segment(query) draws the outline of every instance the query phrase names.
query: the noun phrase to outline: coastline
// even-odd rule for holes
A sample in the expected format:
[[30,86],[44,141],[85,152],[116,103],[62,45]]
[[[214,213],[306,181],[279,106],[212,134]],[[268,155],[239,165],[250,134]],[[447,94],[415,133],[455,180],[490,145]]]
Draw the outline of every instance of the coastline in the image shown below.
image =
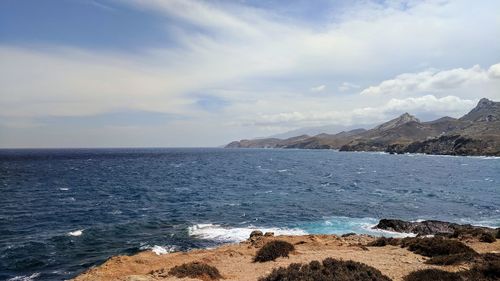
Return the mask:
[[[322,260],[328,257],[345,260],[351,260],[367,264],[379,270],[385,275],[396,281],[402,280],[408,273],[418,270],[431,268],[454,272],[470,269],[471,265],[467,263],[455,265],[438,266],[423,263],[429,258],[414,253],[400,246],[371,247],[367,245],[376,240],[373,236],[356,234],[344,236],[320,234],[316,235],[298,235],[264,236],[257,240],[251,239],[235,244],[227,244],[211,249],[202,249],[158,255],[151,251],[144,251],[131,256],[114,256],[101,265],[90,269],[71,280],[78,281],[104,281],[111,280],[134,281],[173,280],[200,280],[187,278],[180,279],[170,276],[160,278],[151,274],[155,271],[167,271],[175,266],[191,262],[203,262],[215,267],[219,270],[225,280],[254,281],[261,277],[268,275],[274,268],[285,267],[292,263],[305,263],[315,260]],[[271,240],[281,240],[289,242],[295,246],[295,251],[287,258],[279,258],[274,261],[262,263],[256,263],[252,262],[253,257],[258,249]],[[490,243],[484,243],[472,238],[460,240],[480,254],[487,253],[500,253],[500,240]]]
[[327,151],[345,153],[364,153],[371,154],[394,155],[422,156],[445,157],[463,157],[479,159],[500,159],[500,156],[496,155],[468,154],[449,154],[431,153],[415,152],[393,153],[383,150],[341,150],[338,148],[299,148],[295,147],[291,148],[287,147],[239,147],[237,148],[223,147],[220,149],[236,150],[234,149],[251,150],[266,150],[287,151],[291,151],[295,150],[300,151],[300,150],[313,151]]
[[492,159],[500,159],[499,154],[457,154],[437,153],[415,152],[393,152],[383,149],[385,150],[344,150],[337,148],[326,148],[322,147],[316,148],[310,148],[288,147],[224,147],[221,149],[228,149],[232,150],[237,149],[249,150],[253,149],[258,150],[318,150],[339,152],[346,153],[370,153],[392,155],[399,155],[432,156],[455,157],[485,158]]

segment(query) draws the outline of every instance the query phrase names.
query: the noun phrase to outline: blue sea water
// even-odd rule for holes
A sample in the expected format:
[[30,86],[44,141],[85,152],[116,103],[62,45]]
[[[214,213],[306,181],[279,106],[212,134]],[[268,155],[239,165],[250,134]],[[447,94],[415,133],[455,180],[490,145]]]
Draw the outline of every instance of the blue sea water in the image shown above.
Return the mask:
[[391,234],[369,229],[381,218],[398,218],[407,220],[434,219],[499,227],[500,223],[500,158],[459,157],[342,152],[322,150],[214,149],[70,149],[48,150],[0,150],[0,280],[61,280],[70,278],[114,255],[135,253],[141,250],[151,249],[159,253],[211,246],[245,239],[253,228],[283,233],[337,233],[358,232],[382,235]]

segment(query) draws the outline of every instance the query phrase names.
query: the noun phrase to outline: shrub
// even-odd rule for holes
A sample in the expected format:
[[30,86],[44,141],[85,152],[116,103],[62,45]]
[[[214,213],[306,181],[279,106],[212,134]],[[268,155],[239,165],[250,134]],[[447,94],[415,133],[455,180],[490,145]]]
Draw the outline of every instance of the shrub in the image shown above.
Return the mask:
[[169,272],[169,275],[175,276],[179,278],[186,278],[184,277],[196,278],[204,280],[218,280],[222,278],[222,277],[217,268],[204,263],[198,262],[190,262],[192,263],[181,264],[183,265],[173,267]]
[[460,264],[460,263],[473,261],[475,257],[475,255],[470,253],[462,253],[460,254],[444,255],[440,256],[436,256],[431,258],[425,262],[426,264],[441,265],[451,265]]
[[407,247],[411,251],[417,254],[430,257],[449,255],[458,254],[476,254],[476,252],[472,249],[463,243],[459,241],[441,238],[442,237],[433,237],[431,238],[421,238],[403,239],[402,246]]
[[479,241],[482,242],[488,243],[492,243],[496,241],[496,239],[491,233],[485,232],[484,233],[483,232],[479,238]]
[[388,238],[384,237],[380,237],[375,240],[369,243],[368,242],[368,246],[377,247],[382,247],[387,245],[391,245],[395,246],[399,244],[399,240],[391,237]]
[[331,258],[327,258],[322,263],[318,261],[313,261],[308,264],[292,264],[287,267],[281,267],[272,271],[272,273],[265,277],[260,278],[259,281],[390,281],[391,279],[384,275],[378,270],[365,264],[352,261],[348,261],[336,260]]
[[497,232],[495,237],[498,239],[500,239],[500,228],[497,228]]
[[486,254],[482,254],[479,261],[475,264],[469,272],[469,276],[473,277],[478,280],[500,280],[500,254],[488,253]]
[[435,281],[474,281],[489,281],[500,280],[500,254],[493,254],[489,253],[478,256],[473,267],[469,270],[457,272],[453,273],[435,269],[427,269],[413,272],[402,279],[405,281],[426,281],[430,280]]
[[294,251],[294,246],[288,242],[279,240],[275,240],[267,243],[261,248],[259,249],[254,258],[254,262],[260,262],[273,261],[279,257],[288,257],[290,252]]
[[472,227],[462,227],[464,228],[459,228],[454,230],[453,234],[451,234],[451,238],[455,238],[474,237],[480,237],[485,231],[484,229]]
[[456,281],[463,280],[460,274],[459,273],[449,272],[441,270],[435,269],[423,269],[425,270],[421,270],[415,271],[404,277],[403,281],[430,281],[428,280],[437,281]]

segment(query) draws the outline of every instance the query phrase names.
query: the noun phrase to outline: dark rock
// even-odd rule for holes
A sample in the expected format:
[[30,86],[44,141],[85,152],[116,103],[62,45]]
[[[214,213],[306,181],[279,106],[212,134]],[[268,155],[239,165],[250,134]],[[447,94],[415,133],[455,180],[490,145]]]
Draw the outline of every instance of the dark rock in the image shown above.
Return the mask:
[[433,235],[446,234],[450,236],[460,236],[461,233],[467,233],[474,237],[477,237],[483,233],[492,233],[496,230],[490,228],[467,225],[462,225],[454,223],[433,220],[429,220],[418,222],[411,222],[394,219],[383,219],[373,228],[403,233],[413,233],[419,235]]
[[266,237],[273,237],[274,236],[274,232],[267,232],[263,235]]
[[404,233],[412,233],[422,235],[431,235],[439,233],[453,233],[458,225],[459,224],[447,223],[449,222],[435,221],[409,222],[401,220],[391,219],[382,219],[374,228],[397,232]]
[[263,236],[263,232],[259,230],[256,230],[252,231],[249,237],[251,239],[258,238]]
[[392,144],[387,147],[386,151],[392,154],[413,153],[421,153],[439,155],[488,155],[492,156],[496,155],[500,155],[500,153],[495,142],[489,142],[459,135],[447,135],[421,142],[419,141],[406,145],[402,144]]

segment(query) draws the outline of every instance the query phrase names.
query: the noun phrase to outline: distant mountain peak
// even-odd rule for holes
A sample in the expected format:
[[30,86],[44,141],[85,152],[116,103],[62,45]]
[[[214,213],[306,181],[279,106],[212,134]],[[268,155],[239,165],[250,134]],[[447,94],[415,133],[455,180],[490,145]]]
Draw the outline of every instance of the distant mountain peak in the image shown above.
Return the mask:
[[459,120],[466,121],[487,122],[496,121],[500,120],[500,102],[493,101],[486,98],[482,98],[478,103],[475,108],[474,108],[467,114]]
[[385,130],[391,129],[402,125],[411,122],[415,122],[420,123],[420,120],[414,116],[406,112],[405,113],[396,118],[382,124],[376,127],[375,129],[380,131]]
[[494,104],[495,102],[486,98],[482,98],[478,103],[477,107],[489,106]]

